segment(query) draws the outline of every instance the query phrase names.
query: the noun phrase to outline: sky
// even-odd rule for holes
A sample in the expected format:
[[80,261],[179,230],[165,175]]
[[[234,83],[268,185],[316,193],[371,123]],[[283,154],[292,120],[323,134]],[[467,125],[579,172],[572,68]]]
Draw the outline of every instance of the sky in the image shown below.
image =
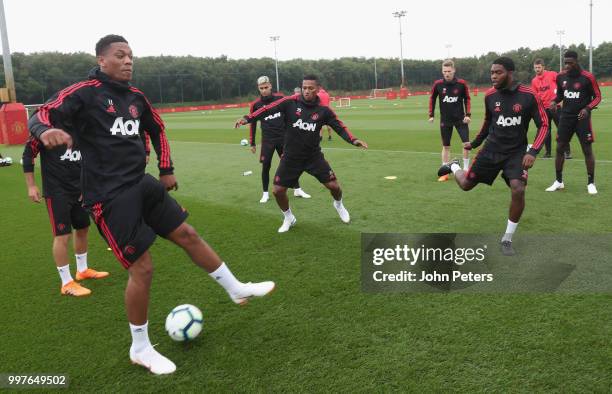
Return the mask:
[[[225,55],[232,59],[274,57],[274,45],[269,36],[279,36],[277,51],[278,60],[336,58],[350,56],[361,57],[400,58],[399,19],[392,16],[394,11],[406,10],[406,16],[401,18],[403,58],[408,59],[441,59],[448,56],[455,57],[477,56],[491,51],[500,52],[521,47],[540,48],[560,42],[556,31],[564,30],[563,44],[589,44],[589,0],[516,0],[503,2],[479,0],[449,1],[445,0],[409,1],[384,0],[368,1],[303,0],[299,2],[289,0],[253,1],[234,0],[206,1],[107,0],[100,2],[85,0],[4,0],[11,52],[35,52],[48,51],[93,53],[96,40],[109,33],[124,35],[136,56],[174,55],[180,56],[215,57]],[[593,0],[593,46],[612,39],[612,24],[605,17],[612,15],[612,0]]]

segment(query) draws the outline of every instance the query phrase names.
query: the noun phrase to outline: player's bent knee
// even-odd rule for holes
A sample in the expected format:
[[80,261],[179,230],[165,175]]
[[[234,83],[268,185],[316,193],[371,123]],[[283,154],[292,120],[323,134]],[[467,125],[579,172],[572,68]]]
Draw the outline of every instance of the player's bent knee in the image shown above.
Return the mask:
[[59,235],[55,237],[55,242],[56,242],[62,245],[68,245],[71,235],[72,234],[65,234],[63,235]]
[[286,194],[287,192],[287,188],[282,186],[274,185],[273,192],[274,195],[277,196],[281,196]]
[[324,186],[330,190],[333,191],[338,191],[340,190],[340,186],[338,182],[336,181],[330,181],[332,182],[325,183]]
[[187,244],[197,242],[199,243],[200,237],[196,230],[190,225],[184,222],[177,228],[178,232],[178,236],[181,241],[180,244]]
[[137,280],[149,280],[153,275],[153,266],[152,261],[147,252],[138,259],[129,267],[129,273],[131,277]]

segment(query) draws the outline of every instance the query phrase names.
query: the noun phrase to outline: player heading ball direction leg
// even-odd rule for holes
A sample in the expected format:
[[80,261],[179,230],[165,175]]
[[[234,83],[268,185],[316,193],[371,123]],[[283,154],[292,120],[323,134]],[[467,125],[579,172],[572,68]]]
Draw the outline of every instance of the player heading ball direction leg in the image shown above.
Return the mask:
[[306,172],[317,178],[325,187],[329,189],[334,199],[333,204],[344,224],[350,222],[350,216],[343,204],[342,197],[342,191],[333,171],[325,159],[320,146],[320,130],[325,125],[329,125],[346,141],[354,145],[367,149],[366,142],[355,138],[341,121],[337,117],[332,109],[321,105],[318,95],[319,83],[317,76],[307,75],[303,78],[301,94],[290,96],[266,105],[236,122],[236,127],[260,120],[272,113],[279,112],[284,114],[287,127],[284,152],[274,179],[274,193],[276,200],[284,215],[283,223],[277,232],[286,232],[296,223],[296,219],[290,209],[287,194],[287,189],[295,186],[302,173]]
[[[466,191],[473,189],[479,182],[492,185],[500,171],[511,191],[511,200],[506,230],[501,241],[502,254],[514,256],[515,252],[512,246],[512,238],[525,206],[525,191],[527,180],[527,170],[531,168],[548,132],[548,121],[544,107],[531,88],[515,82],[513,78],[514,64],[511,58],[501,57],[493,62],[490,72],[493,86],[485,95],[485,119],[480,131],[474,140],[463,145],[467,149],[475,148],[485,142],[484,146],[477,154],[471,167],[466,171],[462,170],[457,161],[442,166],[438,172],[438,176],[454,173],[456,181],[460,188]],[[532,118],[538,128],[538,132],[532,145],[527,152],[528,143],[527,138],[528,126]]]
[[[158,234],[186,250],[193,262],[205,270],[226,290],[233,302],[244,305],[250,297],[266,295],[274,289],[274,282],[246,283],[238,281],[227,266],[214,251],[185,220],[189,214],[169,195],[168,190],[178,189],[163,122],[144,94],[130,84],[133,66],[131,48],[122,36],[110,35],[102,38],[96,45],[97,67],[91,71],[88,80],[73,85],[60,92],[55,100],[46,103],[29,121],[30,131],[48,148],[64,145],[72,147],[72,136],[57,126],[71,123],[83,157],[82,178],[84,205],[91,211],[100,232],[112,249],[116,257],[128,271],[129,277],[125,293],[125,301],[132,338],[132,344],[129,353],[132,362],[144,366],[157,375],[171,373],[176,369],[175,364],[154,349],[148,337],[148,303],[153,270],[152,257],[149,249]],[[159,180],[145,173],[145,148],[141,135],[146,129],[158,157]]]

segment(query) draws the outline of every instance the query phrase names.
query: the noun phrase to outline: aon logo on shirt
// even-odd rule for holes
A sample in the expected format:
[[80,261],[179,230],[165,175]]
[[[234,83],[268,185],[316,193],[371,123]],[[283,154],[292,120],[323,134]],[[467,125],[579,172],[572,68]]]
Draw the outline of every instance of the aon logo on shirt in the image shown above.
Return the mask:
[[134,135],[139,135],[139,119],[133,120],[123,121],[123,117],[119,117],[115,119],[115,120],[113,125],[110,130],[111,134],[114,136],[118,134],[131,136]]
[[456,103],[458,101],[458,97],[454,96],[456,97],[449,96],[445,96],[443,100],[443,102],[450,103]]
[[68,160],[72,162],[77,162],[81,160],[81,155],[80,151],[72,151],[71,149],[67,149],[66,151],[60,158],[61,161]]
[[281,112],[277,112],[277,113],[270,115],[267,116],[263,119],[267,121],[268,121],[273,119],[281,117]]
[[580,97],[580,92],[576,92],[570,91],[565,90],[564,93],[564,97],[570,99],[579,99]]
[[498,119],[496,123],[496,124],[500,126],[505,127],[520,125],[521,123],[521,116],[515,117],[504,117],[502,114]]
[[301,118],[292,125],[294,128],[298,128],[305,131],[315,131],[316,127],[316,123],[313,123],[303,122]]

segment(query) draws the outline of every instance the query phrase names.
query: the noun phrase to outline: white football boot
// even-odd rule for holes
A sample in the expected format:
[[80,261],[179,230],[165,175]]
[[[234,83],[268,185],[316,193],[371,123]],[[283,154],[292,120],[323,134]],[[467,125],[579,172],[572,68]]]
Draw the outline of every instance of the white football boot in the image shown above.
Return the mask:
[[556,179],[553,184],[544,191],[550,192],[554,192],[555,191],[564,189],[564,183],[562,182],[558,182]]
[[229,293],[230,297],[234,303],[241,305],[248,303],[249,299],[253,297],[262,297],[272,292],[275,288],[275,283],[271,281],[264,281],[266,282],[252,283],[253,282],[242,283],[238,291]]
[[296,224],[297,220],[293,214],[292,216],[283,220],[283,224],[279,227],[278,231],[279,233],[283,233],[289,231],[290,228]]
[[294,195],[295,197],[299,197],[307,199],[310,199],[311,197],[311,195],[310,195],[305,192],[300,188],[294,190]]
[[150,370],[151,373],[158,375],[173,373],[176,369],[176,365],[170,360],[155,350],[153,346],[149,346],[139,352],[135,352],[130,348],[130,358],[132,363],[135,364],[140,365]]
[[334,200],[333,204],[340,217],[341,220],[345,223],[349,223],[350,221],[350,215],[348,211],[344,206],[341,201],[339,202]]
[[594,195],[598,193],[597,189],[594,183],[591,183],[587,185],[587,190],[589,194]]
[[262,196],[259,202],[262,203],[266,203],[269,199],[269,193],[267,192],[263,192]]

